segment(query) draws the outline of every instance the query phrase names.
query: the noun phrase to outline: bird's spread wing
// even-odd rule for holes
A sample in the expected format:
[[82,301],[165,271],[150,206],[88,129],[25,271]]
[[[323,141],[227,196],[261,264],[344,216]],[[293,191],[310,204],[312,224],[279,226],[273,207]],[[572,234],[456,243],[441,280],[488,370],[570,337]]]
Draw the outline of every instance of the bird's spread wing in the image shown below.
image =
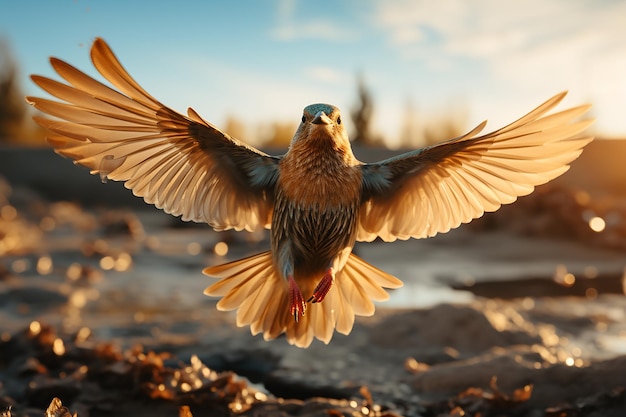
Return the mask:
[[503,204],[511,203],[521,196],[531,193],[535,186],[545,183],[567,171],[571,162],[579,156],[583,147],[591,141],[592,137],[574,138],[591,124],[592,120],[574,121],[589,109],[588,105],[572,108],[547,116],[543,115],[560,102],[566,93],[560,93],[525,116],[504,128],[482,136],[476,136],[485,127],[485,122],[464,136],[433,146],[410,152],[376,163],[363,165],[363,204],[360,210],[357,241],[373,241],[377,236],[386,241],[401,239],[429,237],[449,230],[480,216],[485,212],[495,211]]
[[217,229],[255,230],[269,226],[272,214],[274,185],[277,178],[279,158],[269,156],[229,136],[202,119],[190,108],[186,117],[161,104],[141,88],[128,74],[102,39],[97,39],[91,50],[91,58],[96,68],[116,89],[111,88],[97,81],[61,60],[51,58],[51,65],[67,84],[39,76],[32,76],[33,81],[43,89],[64,102],[28,96],[27,101],[41,111],[59,119],[35,117],[36,121],[50,132],[48,140],[58,153],[90,168],[92,173],[99,173],[102,178],[125,182],[125,186],[149,203],[183,219],[207,223]]

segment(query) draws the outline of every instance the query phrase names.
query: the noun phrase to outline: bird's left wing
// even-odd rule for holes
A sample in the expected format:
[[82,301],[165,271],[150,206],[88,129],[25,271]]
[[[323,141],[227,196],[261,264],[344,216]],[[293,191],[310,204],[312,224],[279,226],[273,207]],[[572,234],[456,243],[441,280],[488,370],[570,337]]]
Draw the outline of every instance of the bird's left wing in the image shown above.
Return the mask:
[[521,196],[531,193],[535,186],[545,183],[567,171],[571,162],[578,157],[585,145],[592,141],[591,137],[575,138],[575,136],[589,126],[594,120],[573,121],[591,108],[586,105],[565,110],[548,116],[543,116],[561,101],[566,93],[560,93],[525,116],[504,128],[482,136],[476,136],[485,126],[485,122],[464,136],[433,146],[410,152],[376,163],[362,165],[363,179],[362,187],[363,201],[359,214],[357,241],[373,241],[377,236],[386,241],[401,239],[430,237],[447,231],[480,216],[485,212],[495,211],[503,204],[511,203]]
[[56,152],[90,168],[93,174],[99,174],[103,180],[108,179],[125,182],[125,186],[149,203],[183,219],[207,223],[216,229],[257,230],[270,225],[273,208],[273,189],[277,179],[279,158],[269,156],[229,136],[201,118],[193,109],[188,109],[188,117],[180,114],[160,103],[141,88],[124,69],[103,39],[96,39],[91,50],[91,58],[96,68],[116,89],[111,88],[97,81],[63,61],[51,57],[51,65],[67,84],[37,75],[30,77],[37,85],[63,102],[28,96],[27,101],[41,111],[57,118],[52,119],[36,116],[34,120],[49,131],[48,140]]

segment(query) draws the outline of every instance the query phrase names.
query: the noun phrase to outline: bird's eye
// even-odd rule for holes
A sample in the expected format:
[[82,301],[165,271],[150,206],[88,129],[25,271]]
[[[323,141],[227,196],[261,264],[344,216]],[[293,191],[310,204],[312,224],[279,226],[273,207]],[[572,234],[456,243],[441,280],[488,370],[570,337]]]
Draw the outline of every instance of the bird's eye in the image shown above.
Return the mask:
[[337,119],[337,124],[340,125],[342,123],[340,115]]
[[303,124],[306,120],[306,119],[305,115],[303,115],[301,120]]

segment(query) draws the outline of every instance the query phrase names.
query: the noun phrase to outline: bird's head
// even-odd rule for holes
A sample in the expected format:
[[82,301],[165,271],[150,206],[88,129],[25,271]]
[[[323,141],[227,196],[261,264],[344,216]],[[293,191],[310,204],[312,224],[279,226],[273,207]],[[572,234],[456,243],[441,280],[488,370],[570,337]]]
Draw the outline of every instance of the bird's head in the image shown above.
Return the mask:
[[350,145],[347,133],[344,126],[339,109],[333,105],[317,103],[309,105],[304,108],[300,124],[296,132],[292,141],[292,146],[296,144],[303,144],[308,143],[311,147],[315,144],[328,144],[339,150],[345,150],[350,149]]

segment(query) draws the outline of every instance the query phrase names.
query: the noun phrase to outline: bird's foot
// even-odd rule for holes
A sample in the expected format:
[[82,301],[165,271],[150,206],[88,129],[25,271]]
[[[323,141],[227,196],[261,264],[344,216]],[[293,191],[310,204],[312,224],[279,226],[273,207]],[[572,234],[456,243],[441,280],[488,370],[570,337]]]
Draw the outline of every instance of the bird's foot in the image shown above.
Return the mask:
[[322,302],[330,290],[334,281],[334,276],[332,268],[328,268],[320,281],[316,287],[313,294],[307,301],[314,303],[318,303]]
[[301,317],[304,316],[306,309],[306,304],[304,300],[303,296],[292,275],[288,277],[289,291],[289,296],[290,312],[296,322],[298,322]]

